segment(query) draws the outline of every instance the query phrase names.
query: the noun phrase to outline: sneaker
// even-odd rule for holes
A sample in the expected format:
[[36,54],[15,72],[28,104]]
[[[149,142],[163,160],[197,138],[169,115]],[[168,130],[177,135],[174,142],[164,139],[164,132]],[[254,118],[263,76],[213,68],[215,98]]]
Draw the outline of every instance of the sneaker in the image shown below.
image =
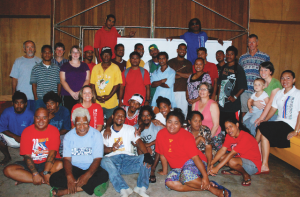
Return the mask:
[[133,193],[133,190],[130,188],[126,189],[121,189],[120,192],[121,197],[127,197]]
[[146,190],[148,190],[144,187],[135,187],[134,190],[134,192],[138,194],[143,197],[148,197],[150,196],[146,194]]
[[103,183],[95,188],[94,190],[94,194],[97,196],[102,196],[106,191],[109,185],[109,184],[108,180],[107,182]]

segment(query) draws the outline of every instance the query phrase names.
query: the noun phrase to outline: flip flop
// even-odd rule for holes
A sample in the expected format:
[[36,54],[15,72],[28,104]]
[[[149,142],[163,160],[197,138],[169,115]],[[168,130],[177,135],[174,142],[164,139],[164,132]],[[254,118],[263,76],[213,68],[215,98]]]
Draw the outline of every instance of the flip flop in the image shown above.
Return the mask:
[[[52,187],[52,189],[50,191],[50,197],[57,197],[58,189],[57,187]],[[53,195],[53,191],[57,192],[55,193],[57,194]]]
[[228,193],[228,197],[231,197],[231,191],[230,190],[226,188],[221,185],[220,186],[217,182],[213,181],[209,181],[211,182],[218,186],[218,190],[219,189],[223,190],[223,196],[225,197],[225,191],[229,192]]
[[242,183],[242,186],[250,186],[251,185],[251,181],[250,183],[248,182],[252,180],[250,179],[246,180],[245,179]]
[[109,184],[108,180],[107,182],[101,184],[96,187],[95,186],[94,193],[97,197],[98,196],[102,196],[106,191],[109,185]]
[[237,174],[232,172],[232,170],[223,170],[222,169],[221,174],[226,175],[236,175],[240,176],[243,175],[239,173]]
[[150,183],[156,183],[156,176],[154,175],[150,175],[149,182]]

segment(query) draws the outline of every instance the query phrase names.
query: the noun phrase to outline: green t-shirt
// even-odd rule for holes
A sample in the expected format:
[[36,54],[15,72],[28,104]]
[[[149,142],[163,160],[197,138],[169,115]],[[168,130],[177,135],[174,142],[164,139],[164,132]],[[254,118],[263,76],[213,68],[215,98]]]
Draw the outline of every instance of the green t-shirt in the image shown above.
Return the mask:
[[[272,90],[276,89],[277,88],[282,89],[282,85],[281,84],[277,79],[273,78],[272,79],[269,85],[267,86],[269,87],[264,88],[264,91],[268,94],[269,98],[270,98]],[[276,115],[278,115],[278,109],[275,114]]]

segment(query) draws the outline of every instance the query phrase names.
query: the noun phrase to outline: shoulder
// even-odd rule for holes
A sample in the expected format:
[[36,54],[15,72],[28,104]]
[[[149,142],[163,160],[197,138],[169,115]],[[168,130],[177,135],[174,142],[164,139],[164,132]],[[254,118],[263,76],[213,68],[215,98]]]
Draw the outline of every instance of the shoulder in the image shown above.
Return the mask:
[[101,105],[97,103],[92,103],[92,108],[97,109],[102,109]]
[[[161,139],[164,139],[164,137],[163,136],[165,136],[167,133],[168,132],[166,128],[164,128],[162,129],[158,132],[156,139],[158,139],[158,140],[160,139],[161,140]],[[160,138],[162,138],[160,139]]]
[[186,64],[190,66],[192,66],[192,64],[189,60],[185,59],[184,60],[184,64]]
[[89,67],[88,66],[85,62],[81,62],[81,67],[82,65],[84,69],[88,69],[89,71]]
[[4,110],[1,115],[1,117],[4,115],[10,115],[10,114],[14,115],[14,107],[12,106],[10,107],[9,107],[5,109]]
[[258,54],[264,56],[269,57],[269,55],[268,54],[261,51],[258,51]]
[[[262,96],[264,97],[268,97],[268,94],[264,91],[263,90]],[[255,95],[255,93],[251,94],[254,95]]]
[[58,131],[57,127],[54,126],[49,124],[47,130],[52,133],[53,132],[58,132],[59,134],[59,129]]
[[128,132],[130,132],[134,133],[135,131],[135,127],[130,125],[124,124],[123,125],[123,126],[121,130],[123,130],[123,132],[126,131],[124,132],[128,134]]
[[246,58],[248,58],[246,57],[250,54],[248,52],[240,56],[239,60],[241,61],[242,60]]
[[[114,70],[114,72],[118,72],[121,73],[120,69],[117,64],[116,64],[112,62],[111,63],[110,68]],[[124,71],[125,71],[125,70],[124,69]]]
[[68,115],[70,114],[69,110],[65,107],[63,106],[59,106],[59,112],[60,110],[63,114]]
[[29,135],[30,136],[31,136],[33,131],[35,131],[35,126],[33,125],[35,124],[31,125],[25,128],[22,133],[21,135],[23,136],[21,137]]
[[73,136],[74,136],[76,132],[76,128],[71,129],[67,134],[66,132],[64,139],[69,139]]
[[102,134],[96,129],[90,126],[89,125],[89,129],[88,133],[92,134],[92,135],[97,137],[98,138],[102,137]]
[[174,69],[169,66],[168,67],[168,72],[172,74],[175,74],[176,73]]
[[250,134],[249,133],[242,130],[240,131],[240,135],[243,135],[241,137],[241,141],[244,143],[254,143],[254,140],[256,142],[255,138]]
[[169,60],[168,63],[172,63],[171,64],[177,61],[177,58],[173,58]]
[[38,63],[42,61],[42,59],[36,56],[34,56],[35,61],[39,62]]

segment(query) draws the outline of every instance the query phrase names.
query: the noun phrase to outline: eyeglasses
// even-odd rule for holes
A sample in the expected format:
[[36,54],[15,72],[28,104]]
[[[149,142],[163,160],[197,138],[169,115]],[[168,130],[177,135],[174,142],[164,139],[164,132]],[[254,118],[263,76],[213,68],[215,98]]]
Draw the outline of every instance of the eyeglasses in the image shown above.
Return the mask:
[[208,91],[208,89],[206,88],[203,88],[199,89],[199,91]]

